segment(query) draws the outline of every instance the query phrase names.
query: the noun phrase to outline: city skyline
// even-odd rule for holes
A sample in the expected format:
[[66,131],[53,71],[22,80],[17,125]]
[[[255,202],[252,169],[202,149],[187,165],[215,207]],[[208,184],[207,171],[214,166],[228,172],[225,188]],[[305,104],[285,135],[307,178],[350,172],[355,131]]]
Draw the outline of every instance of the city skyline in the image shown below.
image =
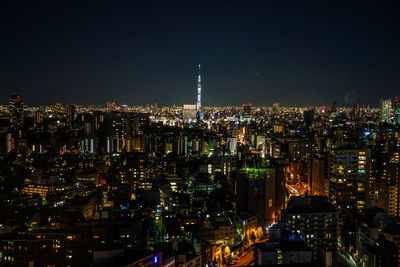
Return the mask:
[[395,95],[400,83],[398,72],[399,55],[397,48],[400,42],[398,31],[398,3],[338,2],[334,4],[306,2],[265,3],[259,2],[205,2],[201,4],[169,2],[137,3],[117,2],[111,6],[98,4],[94,5],[75,2],[32,5],[29,1],[6,1],[1,4],[3,14],[1,28],[5,41],[0,44],[0,48],[6,52],[0,65],[1,74],[0,87],[3,95],[22,94],[29,104],[38,105],[56,102],[86,104],[99,104],[110,101],[134,105],[150,103],[173,104],[195,103],[197,64],[203,65],[203,102],[205,106],[234,105],[251,102],[257,105],[270,105],[275,101],[287,106],[328,105],[335,101],[341,106],[350,106],[356,102],[377,106],[380,98],[388,98]]
[[49,1],[3,0],[0,4],[0,140],[0,266],[179,267],[232,267],[255,266],[400,267],[400,49],[400,1],[274,1],[172,1]]
[[397,266],[399,261],[400,205],[400,104],[398,100],[381,100],[379,110],[356,104],[349,108],[339,108],[335,105],[309,108],[286,108],[277,103],[267,108],[258,108],[249,103],[239,107],[197,108],[196,103],[167,107],[157,105],[126,107],[111,103],[101,106],[82,106],[59,103],[43,107],[26,107],[23,96],[11,94],[8,106],[0,106],[0,208],[0,264],[14,266],[38,265],[73,266],[194,266],[233,267],[278,264],[291,267],[296,263],[308,266],[367,266],[380,261],[386,266]]

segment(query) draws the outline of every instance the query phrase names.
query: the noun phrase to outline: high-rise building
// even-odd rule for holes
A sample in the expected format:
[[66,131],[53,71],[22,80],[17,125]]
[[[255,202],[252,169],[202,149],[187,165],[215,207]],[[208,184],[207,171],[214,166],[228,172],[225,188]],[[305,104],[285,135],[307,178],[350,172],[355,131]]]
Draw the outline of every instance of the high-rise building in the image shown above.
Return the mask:
[[15,140],[12,133],[7,133],[6,136],[6,152],[8,153],[15,149]]
[[314,109],[310,109],[303,111],[303,117],[304,123],[306,128],[310,127],[314,119]]
[[[390,223],[380,232],[386,239],[387,240],[394,243],[397,247],[399,252],[400,252],[400,225],[396,223]],[[396,257],[398,258],[398,262],[397,265],[392,265],[395,266],[400,266],[400,257]],[[386,266],[390,266],[388,265],[383,265]]]
[[363,210],[368,203],[365,202],[369,200],[369,191],[371,187],[370,175],[371,161],[371,150],[367,148],[365,149],[353,149],[341,148],[331,151],[331,168],[329,190],[330,197],[339,210],[351,213],[356,210]]
[[[284,235],[285,239],[281,237],[280,241],[265,242],[255,244],[256,253],[257,257],[254,257],[257,263],[256,265],[265,266],[280,266],[278,265],[287,266],[313,266],[312,261],[312,250],[306,245],[304,241],[295,239],[291,234],[290,239]],[[276,226],[272,226],[269,231],[271,232],[272,228],[277,228]],[[275,233],[279,231],[274,229]],[[283,229],[279,232],[284,232]]]
[[274,217],[275,205],[275,190],[276,174],[275,169],[265,168],[242,168],[237,174],[235,181],[235,188],[237,211],[242,212],[250,212],[258,215],[258,222],[260,226],[265,226],[272,222]]
[[237,137],[230,137],[227,139],[228,143],[228,147],[229,151],[231,154],[232,155],[236,155],[237,153]]
[[68,104],[67,107],[67,118],[70,123],[75,120],[76,110],[76,105],[72,104]]
[[400,125],[400,102],[397,96],[395,98],[395,102],[393,108],[394,113],[394,117],[395,123],[399,123]]
[[400,217],[400,157],[398,152],[395,152],[391,157],[388,163],[384,165],[381,182],[377,187],[378,191],[377,202],[377,206],[385,209],[388,213],[390,217]]
[[[313,259],[322,258],[321,250],[335,252],[337,248],[338,218],[338,212],[334,206],[327,200],[329,199],[319,196],[302,196],[300,197],[293,197],[289,200],[288,207],[282,211],[282,216],[286,226],[286,229],[289,233],[302,236],[307,242],[308,246],[313,250]],[[327,266],[332,266],[334,262],[330,262]],[[331,261],[335,261],[333,258]]]
[[399,124],[400,124],[400,108],[398,109],[396,109],[395,112],[394,116],[395,118],[395,122]]
[[42,123],[42,112],[40,111],[36,111],[35,114],[35,123],[39,124]]
[[196,105],[186,104],[184,104],[183,107],[182,111],[183,121],[194,121],[196,118],[197,113],[196,109]]
[[318,195],[322,196],[329,197],[329,180],[327,179],[326,170],[326,160],[322,158],[313,158],[312,161],[312,172],[311,187],[311,191],[312,195]]
[[332,113],[336,113],[337,111],[337,102],[335,101],[331,104],[330,108],[330,112]]
[[198,79],[197,90],[198,88],[197,93],[197,103],[196,107],[198,111],[201,107],[201,80],[200,67],[200,63],[198,66]]
[[312,158],[312,157],[315,153],[315,147],[316,147],[313,141],[308,140],[304,139],[294,139],[289,141],[288,142],[288,146],[289,156],[290,156],[292,160],[298,160],[298,159],[302,160],[306,162],[310,162]]
[[96,124],[94,119],[92,120],[88,120],[86,119],[84,123],[84,132],[85,136],[94,136],[96,131]]
[[18,125],[22,123],[23,119],[23,100],[21,96],[19,95],[11,95],[9,99],[9,108],[11,116],[11,125],[15,130],[18,126]]
[[249,116],[251,115],[251,103],[247,104],[243,104],[243,112],[244,116],[248,117]]
[[85,152],[92,153],[92,154],[97,152],[97,140],[94,138],[86,138],[81,141],[81,152]]
[[147,170],[146,165],[147,163],[145,154],[138,152],[132,152],[127,155],[127,159],[125,169],[126,167],[126,176],[125,178],[131,186],[134,191],[139,188],[142,189],[147,190],[151,189],[152,183],[147,174]]
[[357,103],[353,105],[351,112],[351,119],[354,121],[359,120],[361,115],[361,108],[360,104],[357,104]]
[[278,112],[280,111],[280,103],[278,102],[274,102],[272,107],[273,111]]
[[357,225],[355,234],[356,238],[356,242],[355,246],[357,249],[357,260],[358,266],[398,266],[398,257],[397,259],[398,249],[395,244],[385,239],[383,231],[390,223],[387,212],[382,209],[374,207],[375,208],[366,209],[363,214],[360,214],[357,220]]
[[150,125],[150,121],[148,113],[127,113],[127,115],[125,118],[125,136],[126,140],[125,151],[130,152],[134,150],[142,152],[145,151],[146,143],[146,137],[149,132]]
[[385,122],[390,123],[392,122],[392,103],[391,99],[386,99],[388,100],[381,100],[381,122]]

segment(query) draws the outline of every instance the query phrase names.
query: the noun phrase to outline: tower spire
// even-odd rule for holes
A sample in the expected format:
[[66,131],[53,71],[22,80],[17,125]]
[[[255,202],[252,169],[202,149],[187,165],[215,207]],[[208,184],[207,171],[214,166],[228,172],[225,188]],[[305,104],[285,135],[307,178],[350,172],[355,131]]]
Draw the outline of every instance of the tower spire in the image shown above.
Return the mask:
[[197,109],[198,111],[201,107],[201,80],[200,67],[200,63],[198,66],[198,79],[197,90],[198,88],[197,93]]

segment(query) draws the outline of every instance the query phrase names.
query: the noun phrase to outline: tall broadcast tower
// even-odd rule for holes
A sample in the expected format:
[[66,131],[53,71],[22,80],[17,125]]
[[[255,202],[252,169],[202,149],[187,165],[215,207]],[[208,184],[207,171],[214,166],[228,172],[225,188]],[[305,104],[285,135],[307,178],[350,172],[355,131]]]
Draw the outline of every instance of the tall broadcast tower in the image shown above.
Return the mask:
[[201,107],[201,82],[200,67],[200,63],[198,66],[198,83],[197,87],[198,91],[197,96],[197,104],[196,106],[198,111]]

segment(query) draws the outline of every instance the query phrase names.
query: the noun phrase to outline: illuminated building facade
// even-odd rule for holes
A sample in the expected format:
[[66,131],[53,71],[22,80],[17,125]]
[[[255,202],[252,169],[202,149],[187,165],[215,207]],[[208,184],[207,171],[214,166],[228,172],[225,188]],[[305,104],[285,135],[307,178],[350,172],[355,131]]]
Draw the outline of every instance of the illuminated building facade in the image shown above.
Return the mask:
[[81,152],[85,152],[93,154],[96,153],[98,145],[97,143],[97,139],[93,138],[86,138],[81,141]]
[[400,123],[400,102],[397,96],[395,98],[394,106],[393,104],[394,119],[395,123]]
[[35,123],[38,124],[42,123],[42,112],[40,111],[36,111],[35,114]]
[[8,153],[15,149],[15,140],[12,133],[7,133],[6,136],[6,152]]
[[22,190],[22,193],[29,195],[33,195],[37,194],[41,196],[43,198],[41,199],[45,199],[47,195],[47,193],[52,191],[52,187],[47,186],[43,185],[27,185],[29,186],[25,186]]
[[222,245],[227,246],[225,245],[231,246],[234,244],[235,232],[234,225],[230,219],[226,216],[222,214],[213,214],[203,220],[203,224],[199,230],[199,239],[208,241],[209,243],[214,244]]
[[360,119],[362,113],[361,112],[361,108],[360,104],[357,104],[357,103],[353,105],[351,112],[351,119],[354,121],[356,121]]
[[311,191],[312,195],[318,195],[328,197],[329,195],[329,179],[328,181],[326,170],[327,170],[326,165],[326,160],[322,158],[313,158],[312,161],[312,170],[311,187]]
[[196,120],[197,112],[197,110],[196,105],[186,104],[184,104],[183,107],[182,111],[182,115],[183,121],[188,122],[190,122]]
[[311,156],[314,154],[315,150],[315,144],[308,140],[304,140],[302,139],[298,140],[294,139],[288,141],[289,153],[290,157],[295,160],[300,159],[306,162],[310,162],[311,160]]
[[368,193],[371,187],[370,175],[371,161],[371,149],[338,149],[331,151],[331,169],[329,191],[330,197],[339,210],[352,213],[355,209],[360,211],[365,208],[368,203],[365,202],[369,199]]
[[318,249],[322,248],[331,251],[336,251],[337,246],[338,222],[339,213],[334,206],[329,202],[327,198],[319,196],[302,196],[300,197],[292,197],[290,200],[286,209],[282,211],[282,216],[284,219],[287,231],[295,235],[299,235],[305,239],[308,245],[313,251],[313,258],[317,259],[319,255]]
[[23,119],[23,100],[21,96],[19,95],[11,95],[9,99],[9,109],[11,117],[11,124],[12,128],[17,129],[18,126],[22,123]]
[[144,152],[146,148],[147,141],[145,136],[148,134],[150,123],[148,114],[127,114],[124,122],[125,128],[125,143],[124,148],[126,152],[138,151],[139,152]]
[[387,164],[384,165],[381,182],[378,186],[377,206],[385,209],[390,217],[400,217],[400,160],[399,153],[397,152],[392,154],[392,156]]
[[148,190],[152,189],[152,182],[149,178],[147,172],[146,163],[147,165],[145,154],[137,152],[132,152],[127,157],[125,168],[126,172],[126,177],[121,177],[122,182],[124,180],[128,182],[133,190],[139,189]]
[[392,101],[389,99],[385,100],[381,100],[381,105],[380,109],[381,113],[381,122],[385,122],[390,123],[392,122]]
[[197,93],[197,102],[196,106],[197,112],[201,107],[201,80],[200,67],[200,63],[198,66],[198,76]]
[[71,123],[75,120],[76,112],[76,105],[72,104],[68,104],[67,107],[67,118],[70,123]]

